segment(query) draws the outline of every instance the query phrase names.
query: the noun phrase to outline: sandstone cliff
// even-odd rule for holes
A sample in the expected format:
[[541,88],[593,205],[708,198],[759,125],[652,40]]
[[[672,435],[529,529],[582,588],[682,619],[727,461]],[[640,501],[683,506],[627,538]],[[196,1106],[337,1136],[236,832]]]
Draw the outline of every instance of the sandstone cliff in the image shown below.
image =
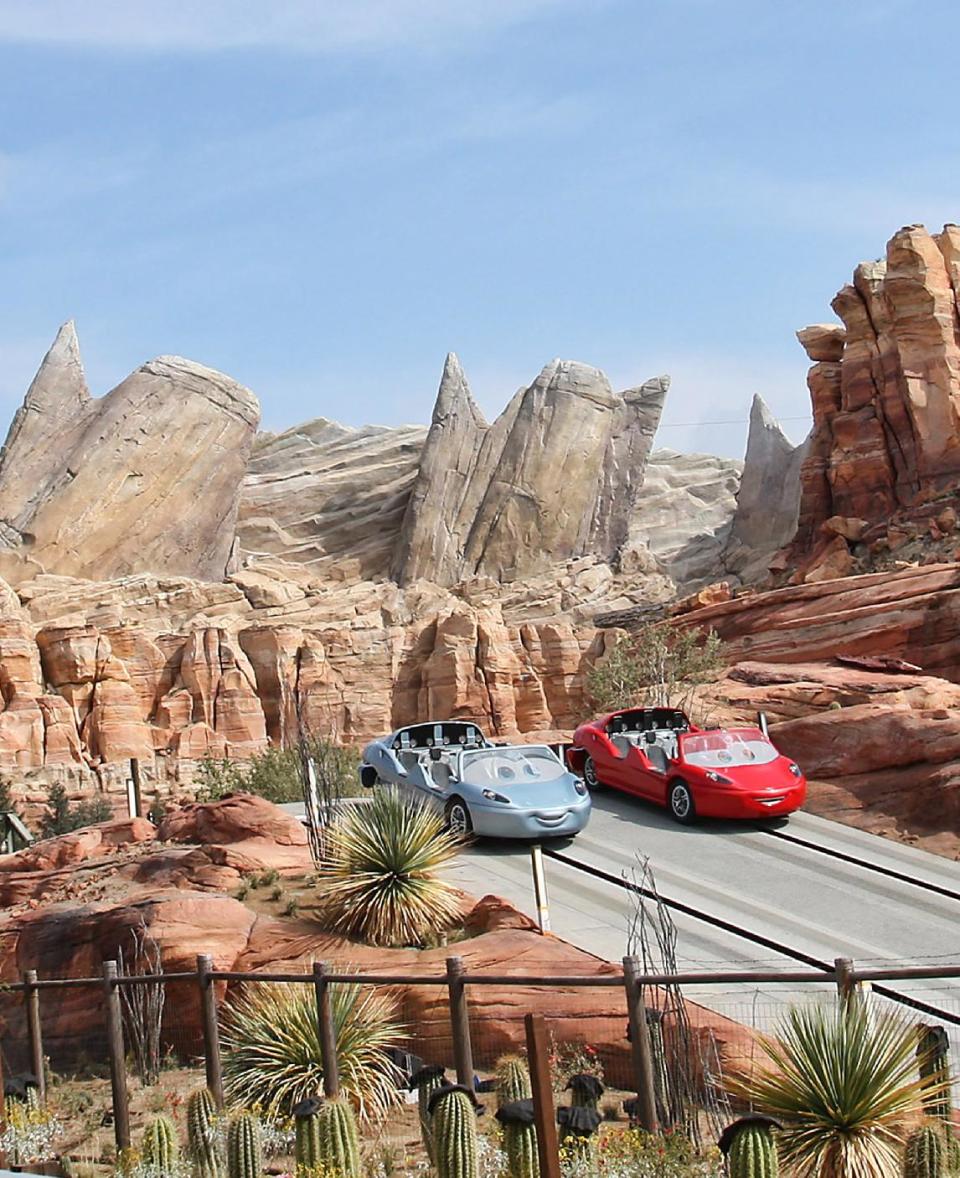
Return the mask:
[[831,304],[844,326],[816,325],[797,333],[813,364],[808,377],[815,421],[803,469],[798,531],[782,563],[804,569],[823,561],[830,575],[841,575],[854,569],[849,543],[873,545],[874,554],[898,544],[885,539],[899,521],[933,519],[955,495],[960,473],[960,266],[960,229],[950,224],[937,236],[916,225],[900,229],[888,242],[885,260],[858,265],[851,284],[843,287]]

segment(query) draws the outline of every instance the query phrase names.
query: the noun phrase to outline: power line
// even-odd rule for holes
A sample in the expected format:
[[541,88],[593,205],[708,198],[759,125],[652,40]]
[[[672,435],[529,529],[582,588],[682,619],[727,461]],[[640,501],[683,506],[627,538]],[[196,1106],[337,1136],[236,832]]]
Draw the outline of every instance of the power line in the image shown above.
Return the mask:
[[[660,423],[658,428],[662,429],[669,428],[684,428],[700,426],[733,425],[749,425],[749,419],[730,419],[726,420],[704,421],[672,423]],[[811,421],[810,414],[801,416],[791,416],[775,418],[776,422],[797,421]]]

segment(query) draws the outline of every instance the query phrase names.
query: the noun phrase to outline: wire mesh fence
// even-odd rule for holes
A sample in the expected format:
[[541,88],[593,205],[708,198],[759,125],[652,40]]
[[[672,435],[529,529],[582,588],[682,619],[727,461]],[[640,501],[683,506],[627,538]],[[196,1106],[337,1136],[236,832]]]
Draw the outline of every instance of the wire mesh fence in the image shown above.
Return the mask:
[[[559,1105],[570,1103],[577,1076],[591,1075],[603,1086],[595,1102],[602,1118],[612,1123],[678,1125],[696,1141],[711,1142],[735,1113],[724,1082],[733,1074],[752,1071],[764,1060],[762,1037],[773,1034],[790,1006],[836,1002],[838,993],[860,992],[873,1010],[896,1009],[907,1023],[942,1026],[954,1059],[960,1058],[960,964],[905,968],[837,966],[836,972],[721,971],[678,976],[675,985],[659,976],[627,978],[618,966],[586,978],[535,975],[526,961],[524,975],[464,973],[460,958],[449,958],[446,972],[432,976],[335,973],[316,965],[312,974],[244,974],[213,970],[209,959],[200,959],[196,973],[123,976],[108,962],[101,977],[62,980],[26,978],[0,992],[3,1070],[9,1085],[20,1076],[38,1082],[45,1099],[53,1151],[80,1163],[101,1164],[138,1139],[147,1121],[164,1112],[183,1130],[188,1094],[208,1085],[221,1103],[259,1105],[273,1128],[278,1151],[289,1145],[288,1113],[298,1097],[328,1089],[333,1074],[366,1118],[365,1138],[384,1150],[414,1148],[418,1124],[409,1092],[409,1078],[423,1064],[442,1066],[451,1080],[489,1091],[503,1056],[527,1053],[528,1015],[543,1020],[552,1098]],[[283,1057],[297,1060],[301,1084],[278,1091],[273,1078]],[[379,1079],[371,1086],[370,1071],[380,1068]]]

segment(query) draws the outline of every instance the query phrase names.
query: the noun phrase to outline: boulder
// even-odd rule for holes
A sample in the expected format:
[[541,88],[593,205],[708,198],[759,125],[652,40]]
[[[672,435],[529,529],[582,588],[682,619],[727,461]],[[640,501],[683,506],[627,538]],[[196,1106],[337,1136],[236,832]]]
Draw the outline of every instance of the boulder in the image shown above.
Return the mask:
[[164,816],[158,827],[157,836],[162,841],[228,845],[250,839],[266,839],[280,846],[303,847],[308,843],[305,827],[298,819],[267,800],[250,794],[233,794],[225,798],[211,802],[189,804]]
[[83,828],[67,834],[46,839],[16,853],[0,856],[0,873],[44,872],[77,865],[90,859],[112,854],[120,846],[154,840],[157,836],[155,825],[142,818],[120,818]]

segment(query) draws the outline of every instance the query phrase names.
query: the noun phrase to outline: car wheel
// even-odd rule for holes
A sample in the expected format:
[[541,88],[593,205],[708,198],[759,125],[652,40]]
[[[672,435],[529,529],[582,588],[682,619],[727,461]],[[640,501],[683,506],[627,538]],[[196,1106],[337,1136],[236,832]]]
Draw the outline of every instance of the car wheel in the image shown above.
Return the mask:
[[693,821],[696,815],[694,800],[689,786],[681,780],[675,780],[668,786],[668,803],[671,814],[678,822],[689,823]]
[[473,825],[468,806],[459,798],[454,798],[448,805],[446,811],[447,826],[451,833],[463,836],[469,835],[473,829]]
[[583,779],[588,788],[592,791],[602,789],[603,785],[599,779],[597,773],[595,763],[591,757],[586,756],[583,767]]

